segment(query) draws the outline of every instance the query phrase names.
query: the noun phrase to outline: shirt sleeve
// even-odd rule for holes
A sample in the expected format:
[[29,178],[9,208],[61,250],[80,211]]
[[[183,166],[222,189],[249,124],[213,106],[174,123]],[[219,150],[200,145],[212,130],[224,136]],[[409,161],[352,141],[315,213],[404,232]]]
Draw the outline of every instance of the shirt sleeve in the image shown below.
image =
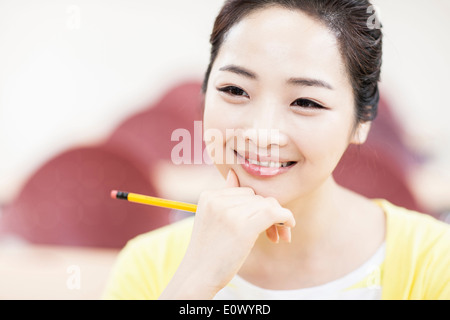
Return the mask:
[[189,242],[193,223],[193,219],[184,219],[184,220],[137,237],[128,242],[119,254],[110,276],[102,297],[106,300],[154,300],[158,299],[176,271],[183,258]]
[[427,271],[428,276],[426,289],[424,293],[425,299],[434,300],[450,300],[450,229],[439,238],[434,247],[429,253],[429,267]]
[[158,298],[157,291],[157,280],[159,276],[152,267],[152,262],[144,257],[139,245],[132,241],[121,251],[113,268],[107,285],[103,295],[103,299],[108,300],[152,300]]
[[430,216],[400,208],[385,202],[383,206],[387,217],[387,248],[384,272],[382,277],[383,299],[388,300],[427,300],[450,299],[450,226]]

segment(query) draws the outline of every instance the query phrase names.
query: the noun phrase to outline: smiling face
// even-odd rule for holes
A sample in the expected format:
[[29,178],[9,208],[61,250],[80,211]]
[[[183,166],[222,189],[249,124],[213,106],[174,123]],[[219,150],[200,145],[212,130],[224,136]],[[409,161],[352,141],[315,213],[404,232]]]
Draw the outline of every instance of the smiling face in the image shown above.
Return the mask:
[[367,135],[368,126],[356,126],[353,90],[335,36],[322,24],[299,11],[292,11],[277,7],[269,7],[252,13],[234,26],[228,33],[212,68],[205,97],[204,124],[205,133],[210,129],[219,130],[223,136],[223,157],[218,151],[210,155],[224,178],[229,169],[234,169],[242,187],[251,187],[258,195],[275,197],[283,206],[315,192],[327,181],[332,178],[331,174],[350,143],[362,143]]

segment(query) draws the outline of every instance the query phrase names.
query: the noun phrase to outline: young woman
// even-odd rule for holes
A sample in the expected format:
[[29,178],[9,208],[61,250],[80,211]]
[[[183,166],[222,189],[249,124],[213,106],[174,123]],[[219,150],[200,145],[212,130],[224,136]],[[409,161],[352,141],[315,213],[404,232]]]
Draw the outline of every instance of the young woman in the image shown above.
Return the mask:
[[382,31],[370,24],[370,3],[365,0],[228,0],[217,18],[211,38],[212,49],[211,60],[204,82],[204,130],[214,129],[224,136],[222,145],[209,153],[217,168],[226,179],[226,189],[204,191],[201,195],[195,217],[136,238],[122,251],[105,296],[109,298],[144,299],[425,299],[450,298],[450,230],[448,226],[427,216],[396,207],[386,201],[372,201],[335,184],[332,173],[349,144],[363,144],[377,113],[378,91],[382,54]]

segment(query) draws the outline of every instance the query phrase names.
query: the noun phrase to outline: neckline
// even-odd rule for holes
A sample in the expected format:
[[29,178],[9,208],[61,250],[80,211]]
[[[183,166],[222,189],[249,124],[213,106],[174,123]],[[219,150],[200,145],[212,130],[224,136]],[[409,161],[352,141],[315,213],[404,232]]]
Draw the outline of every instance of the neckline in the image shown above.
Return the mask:
[[232,282],[238,286],[242,286],[251,291],[260,295],[275,296],[296,296],[294,297],[303,296],[307,296],[321,292],[335,292],[339,290],[344,290],[363,279],[364,277],[369,275],[369,271],[373,271],[374,266],[379,267],[384,261],[386,253],[386,242],[384,241],[374,254],[360,266],[339,278],[323,284],[311,287],[296,289],[280,290],[263,288],[253,284],[236,274]]

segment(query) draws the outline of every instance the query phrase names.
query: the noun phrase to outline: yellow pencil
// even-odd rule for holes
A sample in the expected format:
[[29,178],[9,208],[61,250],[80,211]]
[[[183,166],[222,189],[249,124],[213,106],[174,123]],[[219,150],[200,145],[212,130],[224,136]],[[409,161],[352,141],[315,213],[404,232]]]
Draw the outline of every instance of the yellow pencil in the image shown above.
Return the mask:
[[114,189],[111,193],[111,197],[114,199],[128,200],[126,201],[137,203],[155,206],[174,209],[195,213],[197,209],[197,205],[193,204],[164,199],[133,193],[118,191]]
[[[142,204],[161,207],[196,213],[197,209],[197,205],[193,204],[176,201],[170,200],[155,197],[120,191],[114,190],[110,192],[113,199],[128,200],[126,201]],[[284,226],[284,223],[278,223],[277,226]]]

